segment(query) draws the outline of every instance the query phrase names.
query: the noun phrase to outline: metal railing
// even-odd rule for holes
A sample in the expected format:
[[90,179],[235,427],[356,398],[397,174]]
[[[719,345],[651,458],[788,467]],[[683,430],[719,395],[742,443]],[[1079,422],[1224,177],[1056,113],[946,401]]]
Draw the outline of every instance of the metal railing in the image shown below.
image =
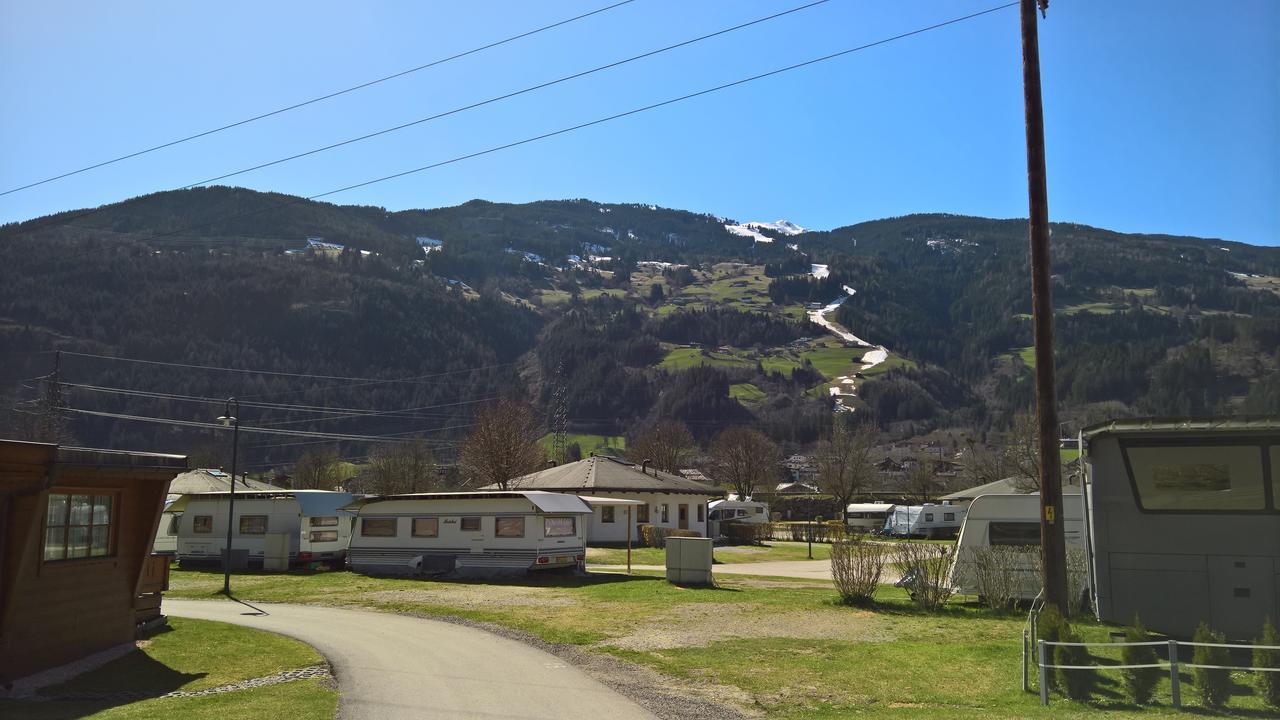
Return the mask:
[[[1265,672],[1280,672],[1280,667],[1225,666],[1178,661],[1178,647],[1213,647],[1233,649],[1264,650],[1280,650],[1280,646],[1221,643],[1202,643],[1172,640],[1137,642],[1064,642],[1037,640],[1037,664],[1039,680],[1040,705],[1049,705],[1049,694],[1048,671],[1053,670],[1118,670],[1155,668],[1168,669],[1171,683],[1171,705],[1175,708],[1181,708],[1180,683],[1180,669],[1212,669],[1234,671]],[[1146,646],[1167,646],[1168,660],[1142,664],[1096,665],[1057,665],[1046,662],[1049,647],[1060,646],[1083,647],[1105,647],[1116,648]]]

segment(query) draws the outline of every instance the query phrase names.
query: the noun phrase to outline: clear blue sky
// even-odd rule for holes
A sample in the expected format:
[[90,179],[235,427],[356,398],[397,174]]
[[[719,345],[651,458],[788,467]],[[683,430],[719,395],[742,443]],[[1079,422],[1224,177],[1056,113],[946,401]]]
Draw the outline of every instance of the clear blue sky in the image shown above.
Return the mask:
[[[395,209],[449,205],[476,198],[515,202],[570,197],[659,204],[748,220],[788,219],[820,230],[878,217],[930,210],[1011,218],[1026,215],[1024,142],[1017,9],[1012,9],[789,74],[516,149],[328,198]],[[0,188],[5,189],[419,64],[607,4],[607,0],[432,2],[6,2],[0,5]],[[1123,230],[1191,234],[1265,244],[1280,244],[1280,1],[1055,0],[1041,26],[1051,218]],[[328,102],[0,199],[0,221],[18,220],[166,189],[496,95],[797,5],[803,0],[640,0],[611,12]],[[971,1],[834,0],[786,18],[548,90],[230,181],[238,185],[308,195],[545,132],[912,29],[997,4]]]

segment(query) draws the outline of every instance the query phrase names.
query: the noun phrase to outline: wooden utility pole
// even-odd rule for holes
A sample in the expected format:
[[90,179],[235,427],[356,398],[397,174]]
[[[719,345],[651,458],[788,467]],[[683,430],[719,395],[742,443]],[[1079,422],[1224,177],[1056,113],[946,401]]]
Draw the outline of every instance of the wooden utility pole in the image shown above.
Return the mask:
[[1032,280],[1034,337],[1036,363],[1037,431],[1040,461],[1039,465],[1042,578],[1046,603],[1055,605],[1062,612],[1066,613],[1068,595],[1064,530],[1062,524],[1063,510],[1053,348],[1053,317],[1044,137],[1036,12],[1047,8],[1048,0],[1020,0],[1029,202],[1030,265]]

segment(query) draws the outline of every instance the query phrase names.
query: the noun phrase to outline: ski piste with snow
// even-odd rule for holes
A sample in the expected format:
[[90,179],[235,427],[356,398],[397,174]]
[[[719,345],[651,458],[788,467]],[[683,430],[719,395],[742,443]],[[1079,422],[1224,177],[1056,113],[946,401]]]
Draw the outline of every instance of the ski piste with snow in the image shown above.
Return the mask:
[[[887,360],[888,356],[887,349],[881,345],[874,345],[860,338],[838,324],[828,319],[827,315],[835,311],[850,297],[858,292],[847,285],[841,285],[846,294],[819,309],[807,311],[811,321],[823,327],[846,342],[873,348],[862,356],[863,372]],[[856,378],[849,376],[841,376],[834,379],[829,391],[830,395],[835,399],[836,410],[852,412],[853,408],[844,404],[844,400],[856,397]],[[825,264],[811,264],[810,274],[817,279],[829,277],[829,267]]]

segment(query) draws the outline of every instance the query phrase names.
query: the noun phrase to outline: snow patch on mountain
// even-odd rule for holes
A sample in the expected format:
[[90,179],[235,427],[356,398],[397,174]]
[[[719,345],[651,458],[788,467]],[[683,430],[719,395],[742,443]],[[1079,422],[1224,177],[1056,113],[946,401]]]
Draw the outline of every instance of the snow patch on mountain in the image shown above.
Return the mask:
[[760,243],[772,243],[773,239],[762,234],[748,225],[725,223],[724,227],[726,231],[734,235],[750,238],[755,242]]
[[754,221],[746,223],[746,226],[755,229],[761,229],[770,230],[786,236],[800,235],[808,230],[788,220],[782,219],[774,222],[764,222]]

